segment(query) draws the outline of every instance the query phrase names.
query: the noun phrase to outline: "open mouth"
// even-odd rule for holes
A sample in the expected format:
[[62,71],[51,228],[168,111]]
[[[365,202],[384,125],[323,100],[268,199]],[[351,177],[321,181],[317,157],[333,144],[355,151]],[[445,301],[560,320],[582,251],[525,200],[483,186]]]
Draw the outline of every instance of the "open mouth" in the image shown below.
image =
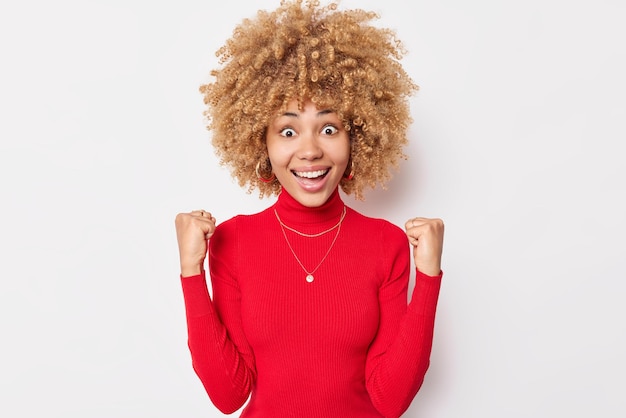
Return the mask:
[[296,177],[304,179],[312,180],[316,180],[324,178],[328,173],[331,169],[324,169],[326,170],[306,171],[297,172],[299,171],[292,171],[292,172]]

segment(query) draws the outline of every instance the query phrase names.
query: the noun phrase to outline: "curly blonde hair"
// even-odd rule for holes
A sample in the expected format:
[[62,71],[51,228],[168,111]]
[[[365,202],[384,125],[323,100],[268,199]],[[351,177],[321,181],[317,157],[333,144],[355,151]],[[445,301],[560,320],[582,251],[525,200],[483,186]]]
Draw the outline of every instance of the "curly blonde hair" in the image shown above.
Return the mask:
[[374,27],[368,22],[379,18],[378,14],[362,10],[337,11],[337,2],[321,7],[319,1],[281,0],[280,6],[272,12],[259,10],[254,19],[245,19],[234,29],[232,37],[216,52],[221,68],[210,72],[216,81],[200,86],[207,108],[204,112],[208,128],[212,133],[212,143],[222,165],[229,166],[240,186],[248,185],[248,193],[257,187],[261,198],[280,192],[279,182],[264,182],[259,179],[256,168],[260,162],[261,172],[271,172],[265,141],[266,129],[277,112],[285,111],[288,102],[296,99],[301,107],[305,100],[310,100],[319,108],[333,110],[343,122],[351,140],[351,158],[354,176],[351,180],[343,179],[340,184],[344,192],[362,200],[365,186],[375,188],[379,183],[383,188],[391,176],[390,168],[406,157],[402,150],[407,142],[406,133],[411,121],[408,97],[419,89],[399,63],[406,51],[391,29]]

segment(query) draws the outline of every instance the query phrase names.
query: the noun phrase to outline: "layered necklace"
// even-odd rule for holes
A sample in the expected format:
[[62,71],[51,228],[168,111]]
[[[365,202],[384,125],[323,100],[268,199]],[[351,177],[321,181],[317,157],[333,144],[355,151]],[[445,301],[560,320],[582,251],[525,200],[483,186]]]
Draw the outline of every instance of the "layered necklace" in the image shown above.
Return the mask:
[[[314,282],[314,274],[325,260],[333,247],[339,235],[341,229],[341,225],[346,215],[346,207],[344,206],[341,216],[337,224],[326,230],[315,234],[306,234],[284,224],[275,209],[274,210],[275,215],[280,225],[284,237],[291,252],[298,263],[306,274],[305,280],[309,283]],[[305,267],[295,252],[286,234],[286,230],[289,230],[301,236],[308,238],[312,238],[319,237],[333,230],[336,229],[337,231],[334,238],[325,254],[321,260],[313,270],[309,271]]]

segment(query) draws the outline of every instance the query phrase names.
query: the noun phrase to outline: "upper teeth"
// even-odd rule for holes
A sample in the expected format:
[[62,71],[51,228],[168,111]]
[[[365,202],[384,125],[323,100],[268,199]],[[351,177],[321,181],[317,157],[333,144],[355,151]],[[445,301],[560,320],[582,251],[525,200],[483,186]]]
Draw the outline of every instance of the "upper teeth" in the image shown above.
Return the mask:
[[296,175],[300,177],[311,178],[315,178],[323,175],[328,171],[326,170],[319,170],[317,171],[295,172]]

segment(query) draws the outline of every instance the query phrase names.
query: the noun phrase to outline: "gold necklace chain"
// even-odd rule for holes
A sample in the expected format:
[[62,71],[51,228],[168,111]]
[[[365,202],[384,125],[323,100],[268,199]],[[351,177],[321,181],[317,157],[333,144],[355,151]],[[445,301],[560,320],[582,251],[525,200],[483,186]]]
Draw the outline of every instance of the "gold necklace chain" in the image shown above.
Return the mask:
[[346,214],[346,208],[344,205],[342,212],[339,222],[332,227],[326,230],[319,233],[313,234],[307,234],[299,231],[283,223],[275,208],[274,211],[275,215],[279,222],[282,227],[287,229],[304,237],[312,238],[321,236],[329,232],[338,227],[342,222]]
[[314,282],[314,274],[325,260],[329,254],[335,243],[338,237],[341,228],[341,224],[345,215],[345,205],[344,207],[344,212],[339,223],[330,230],[337,228],[337,232],[330,246],[322,259],[318,264],[313,270],[309,272],[304,266],[296,254],[288,238],[285,230],[285,226],[280,219],[276,211],[275,212],[277,218],[281,227],[281,230],[289,248],[293,255],[296,260],[303,270],[307,275],[305,278],[308,283]]

